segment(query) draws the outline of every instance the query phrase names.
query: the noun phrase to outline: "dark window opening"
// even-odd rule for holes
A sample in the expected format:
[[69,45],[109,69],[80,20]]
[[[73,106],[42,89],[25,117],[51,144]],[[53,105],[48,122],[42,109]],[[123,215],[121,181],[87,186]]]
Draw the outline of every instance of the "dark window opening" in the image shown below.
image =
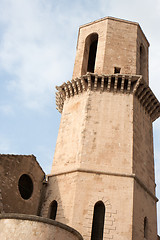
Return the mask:
[[142,69],[143,71],[142,67],[143,63],[143,48],[144,47],[140,46],[140,74],[142,74]]
[[146,216],[144,219],[144,238],[147,239],[147,235],[148,227],[148,221]]
[[96,203],[94,207],[93,219],[92,226],[91,240],[103,240],[104,221],[105,213],[105,206],[103,202],[101,201],[100,201]]
[[57,201],[55,201],[55,200],[51,203],[50,208],[49,218],[55,220],[56,218],[58,204]]
[[97,48],[98,39],[94,41],[93,41],[90,46],[89,53],[88,63],[87,72],[91,72],[94,73],[95,63]]
[[33,192],[33,184],[32,180],[29,175],[25,174],[23,174],[20,178],[18,184],[19,191],[22,198],[26,200],[30,198]]
[[115,78],[111,78],[111,90],[115,89],[114,88],[115,80]]
[[128,86],[128,81],[129,80],[125,79],[124,84],[124,90],[127,90]]
[[146,55],[145,46],[144,48],[143,44],[141,44],[140,49],[140,74],[143,75],[144,79],[146,77],[145,74],[147,67],[147,62]]
[[96,56],[98,41],[98,35],[97,33],[93,33],[89,35],[88,35],[85,41],[85,45],[84,49],[83,60],[81,72],[82,75],[86,74],[88,72],[92,72],[94,73],[95,68]]
[[121,88],[121,84],[122,80],[120,79],[118,79],[117,89],[120,90]]
[[121,68],[117,67],[115,67],[114,70],[114,74],[116,74],[120,73]]

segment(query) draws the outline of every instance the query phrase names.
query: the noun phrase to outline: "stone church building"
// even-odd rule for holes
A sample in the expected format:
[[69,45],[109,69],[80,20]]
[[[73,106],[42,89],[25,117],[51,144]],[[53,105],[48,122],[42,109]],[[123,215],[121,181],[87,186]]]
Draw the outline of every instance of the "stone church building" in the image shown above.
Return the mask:
[[160,104],[149,86],[148,67],[148,53],[149,43],[138,23],[109,17],[104,18],[84,25],[79,28],[77,48],[72,80],[68,81],[57,87],[56,99],[57,109],[62,115],[51,173],[47,177],[33,155],[0,155],[0,239],[6,240],[10,239],[31,240],[140,240],[157,240],[157,221],[156,204],[158,200],[155,195],[155,184],[152,123],[160,116]]

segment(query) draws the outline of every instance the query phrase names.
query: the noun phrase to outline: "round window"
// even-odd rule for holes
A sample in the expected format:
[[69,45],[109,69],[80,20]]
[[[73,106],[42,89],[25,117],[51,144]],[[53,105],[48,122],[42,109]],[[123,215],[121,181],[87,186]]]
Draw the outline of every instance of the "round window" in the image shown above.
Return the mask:
[[30,198],[33,192],[33,184],[32,180],[29,175],[25,174],[23,174],[20,178],[18,184],[19,191],[22,198],[26,200]]

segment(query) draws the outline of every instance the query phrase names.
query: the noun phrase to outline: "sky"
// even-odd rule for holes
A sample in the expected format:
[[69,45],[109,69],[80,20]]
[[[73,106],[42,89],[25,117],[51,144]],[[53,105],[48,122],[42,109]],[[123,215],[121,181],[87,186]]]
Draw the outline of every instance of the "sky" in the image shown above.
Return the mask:
[[[84,24],[106,16],[110,16],[138,22],[141,26],[150,43],[149,58],[149,68],[150,86],[157,97],[160,101],[160,81],[158,71],[160,64],[160,0],[154,0],[73,0],[0,0],[0,127],[0,153],[21,154],[32,154],[36,156],[38,161],[46,173],[50,173],[56,142],[61,115],[56,109],[55,100],[55,86],[72,79],[72,73],[74,64],[78,31],[79,26]],[[154,124],[154,145],[155,167],[157,190],[157,195],[160,199],[160,120],[156,120]],[[158,204],[159,234],[160,232],[160,204]]]

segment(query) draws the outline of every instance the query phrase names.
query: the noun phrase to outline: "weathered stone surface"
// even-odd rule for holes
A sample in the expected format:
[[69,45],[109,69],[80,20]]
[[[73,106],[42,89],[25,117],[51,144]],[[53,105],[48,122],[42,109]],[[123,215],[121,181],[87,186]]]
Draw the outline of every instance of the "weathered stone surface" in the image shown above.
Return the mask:
[[[42,215],[46,217],[49,213],[52,201],[56,200],[58,204],[56,220],[75,228],[81,233],[85,240],[91,239],[94,206],[99,201],[103,201],[105,208],[105,214],[103,240],[113,239],[126,240],[142,240],[146,238],[150,240],[157,239],[156,198],[155,191],[152,122],[160,116],[160,105],[148,85],[148,50],[149,44],[139,25],[128,21],[108,17],[80,27],[77,47],[77,51],[72,80],[57,87],[57,95],[56,100],[58,109],[62,114],[51,174],[49,176],[49,182],[46,189],[46,194],[42,209]],[[95,65],[90,59],[91,44],[94,40],[97,45],[95,59]],[[91,73],[87,69],[89,64],[93,64]],[[145,227],[145,219],[147,219],[147,227]]]
[[[80,27],[79,31],[76,56],[73,74],[73,78],[79,77],[84,74],[86,74],[86,70],[88,59],[84,59],[85,53],[85,41],[88,36],[93,33],[98,33],[98,44],[96,57],[95,68],[95,73],[100,74],[114,74],[114,67],[118,67],[121,68],[121,73],[125,74],[136,75],[142,74],[146,82],[148,82],[148,50],[149,44],[138,23],[123,20],[110,17],[107,17],[84,25]],[[143,70],[140,70],[140,53],[139,49],[143,43],[145,54],[145,63],[143,66]]]
[[[43,182],[45,175],[43,171],[33,155],[14,155],[0,154],[0,208],[0,212],[11,213],[21,213],[37,215],[39,210],[39,204],[40,204]],[[24,199],[21,195],[19,189],[19,181],[20,177],[24,174],[28,176],[31,180],[33,184],[33,191],[28,199]],[[26,189],[29,190],[31,189]]]
[[131,94],[116,92],[101,92],[87,91],[65,100],[55,153],[52,170],[47,189],[46,201],[43,206],[43,215],[47,216],[51,202],[55,199],[59,204],[57,215],[57,220],[69,225],[78,230],[83,236],[85,240],[89,240],[91,235],[94,204],[101,199],[105,203],[106,211],[110,212],[106,203],[110,202],[112,216],[114,224],[109,227],[108,223],[110,219],[106,214],[104,229],[104,240],[110,237],[114,239],[143,239],[143,222],[145,215],[154,223],[154,227],[149,227],[150,239],[155,239],[157,234],[156,225],[156,204],[154,174],[153,146],[152,137],[152,121],[135,95]]
[[28,215],[8,214],[5,215],[0,215],[0,239],[7,240],[11,240],[9,239],[16,240],[18,239],[23,240],[38,240],[36,239],[43,240],[83,240],[81,236],[76,230],[58,222],[51,220],[39,217]]

